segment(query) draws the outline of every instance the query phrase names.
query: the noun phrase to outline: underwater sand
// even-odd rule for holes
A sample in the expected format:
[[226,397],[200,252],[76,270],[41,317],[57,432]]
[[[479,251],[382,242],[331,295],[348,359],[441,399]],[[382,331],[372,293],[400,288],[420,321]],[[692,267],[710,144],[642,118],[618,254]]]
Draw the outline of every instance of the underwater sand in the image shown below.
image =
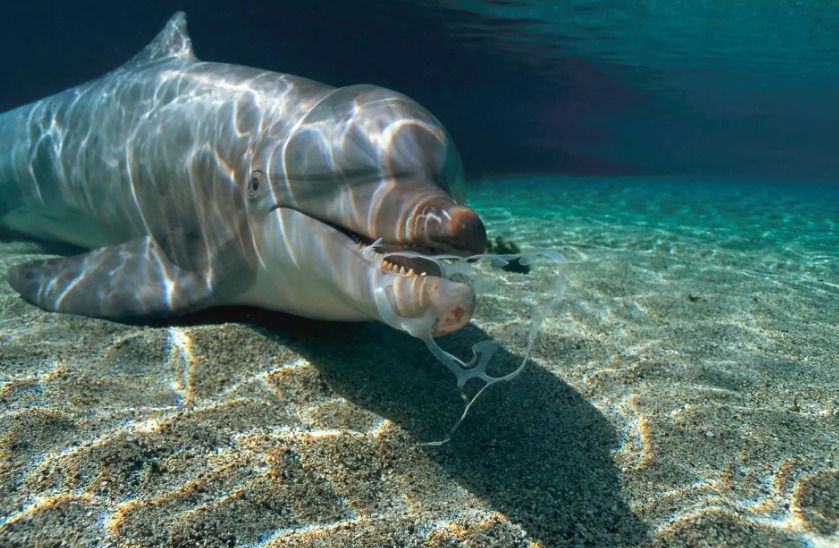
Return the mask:
[[[513,381],[492,386],[481,397],[449,444],[431,448],[420,443],[441,438],[463,410],[452,374],[417,340],[379,324],[334,324],[245,309],[205,313],[176,324],[130,325],[45,313],[19,299],[4,282],[0,290],[0,545],[194,546],[494,546],[747,544],[766,546],[839,545],[839,195],[828,187],[606,179],[545,178],[484,181],[473,185],[470,197],[493,235],[504,235],[527,249],[550,246],[563,252],[564,299],[545,323],[526,370]],[[521,309],[523,282],[550,274],[545,268],[526,275],[503,272],[504,289],[481,300],[473,324],[439,343],[464,358],[473,343],[491,336],[502,344],[497,363],[509,369],[519,362],[527,320]],[[0,269],[45,253],[36,243],[0,242]]]

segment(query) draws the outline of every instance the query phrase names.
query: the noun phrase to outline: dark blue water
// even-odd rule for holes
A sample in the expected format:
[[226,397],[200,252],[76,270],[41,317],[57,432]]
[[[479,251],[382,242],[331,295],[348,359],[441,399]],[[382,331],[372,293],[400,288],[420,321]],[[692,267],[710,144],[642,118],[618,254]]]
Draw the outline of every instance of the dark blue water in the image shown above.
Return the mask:
[[202,59],[233,62],[302,75],[337,85],[367,81],[396,89],[419,100],[438,115],[454,136],[472,179],[488,174],[547,172],[586,174],[691,175],[748,178],[836,180],[839,169],[839,10],[834,2],[796,2],[780,0],[681,2],[576,0],[567,2],[446,0],[405,1],[193,2],[37,2],[4,7],[0,32],[0,65],[3,69],[0,111],[101,75],[139,51],[176,9],[186,10],[197,55]]

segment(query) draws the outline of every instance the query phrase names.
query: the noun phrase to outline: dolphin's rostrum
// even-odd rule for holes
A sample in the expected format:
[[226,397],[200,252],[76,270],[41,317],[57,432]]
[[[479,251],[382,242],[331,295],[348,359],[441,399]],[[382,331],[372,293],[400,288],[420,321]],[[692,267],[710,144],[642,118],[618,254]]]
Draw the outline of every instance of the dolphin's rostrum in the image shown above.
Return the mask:
[[0,115],[0,227],[37,239],[71,243],[91,250],[85,254],[24,263],[8,270],[7,281],[27,300],[46,310],[119,320],[181,314],[213,306],[247,304],[313,318],[354,321],[380,320],[402,329],[402,319],[427,319],[431,336],[455,331],[469,321],[476,302],[471,287],[439,277],[434,263],[415,256],[381,258],[379,254],[408,248],[413,252],[471,254],[483,252],[487,234],[478,216],[463,204],[459,186],[463,178],[462,166],[447,131],[427,110],[401,94],[368,84],[336,88],[298,77],[244,67],[199,61],[193,54],[184,14],[176,13],[153,42],[129,62],[101,78]]

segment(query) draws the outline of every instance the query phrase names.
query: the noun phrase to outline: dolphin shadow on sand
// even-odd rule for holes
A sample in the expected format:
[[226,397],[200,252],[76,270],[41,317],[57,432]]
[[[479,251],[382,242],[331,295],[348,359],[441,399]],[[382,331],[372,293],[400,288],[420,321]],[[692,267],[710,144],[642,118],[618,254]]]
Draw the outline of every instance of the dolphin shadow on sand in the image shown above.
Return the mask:
[[[648,526],[633,514],[622,498],[618,472],[609,452],[618,446],[618,433],[601,412],[551,372],[531,359],[522,374],[509,382],[497,383],[482,394],[450,442],[441,447],[419,446],[426,455],[444,469],[460,485],[509,518],[546,546],[565,544],[637,544],[648,537]],[[303,319],[257,309],[226,309],[201,313],[202,320],[236,320],[251,323],[258,331],[281,342],[311,362],[331,390],[355,404],[388,419],[408,431],[417,444],[442,439],[464,409],[450,371],[427,351],[422,341],[378,323],[343,324]],[[440,340],[442,346],[460,357],[470,356],[472,343],[490,338],[487,333],[472,324]],[[508,369],[520,364],[522,358],[500,347],[493,359]]]

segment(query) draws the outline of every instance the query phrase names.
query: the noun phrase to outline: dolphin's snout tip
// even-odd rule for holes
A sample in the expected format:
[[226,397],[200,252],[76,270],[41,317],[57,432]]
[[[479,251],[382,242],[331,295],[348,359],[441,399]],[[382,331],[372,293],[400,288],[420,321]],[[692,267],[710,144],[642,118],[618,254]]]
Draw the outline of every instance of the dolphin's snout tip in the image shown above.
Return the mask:
[[476,308],[476,292],[472,287],[466,284],[434,276],[401,276],[391,274],[379,277],[383,291],[376,292],[379,319],[387,324],[421,338],[428,336],[436,337],[454,332],[462,328],[471,320]]
[[448,249],[479,254],[485,251],[487,244],[487,235],[485,226],[476,212],[466,206],[457,206],[445,212],[447,221],[443,226],[441,232],[434,235],[434,243]]
[[436,316],[432,326],[432,335],[436,337],[457,331],[466,325],[473,316],[476,306],[476,295],[474,289],[467,285],[449,283],[444,291],[438,295],[434,304]]

